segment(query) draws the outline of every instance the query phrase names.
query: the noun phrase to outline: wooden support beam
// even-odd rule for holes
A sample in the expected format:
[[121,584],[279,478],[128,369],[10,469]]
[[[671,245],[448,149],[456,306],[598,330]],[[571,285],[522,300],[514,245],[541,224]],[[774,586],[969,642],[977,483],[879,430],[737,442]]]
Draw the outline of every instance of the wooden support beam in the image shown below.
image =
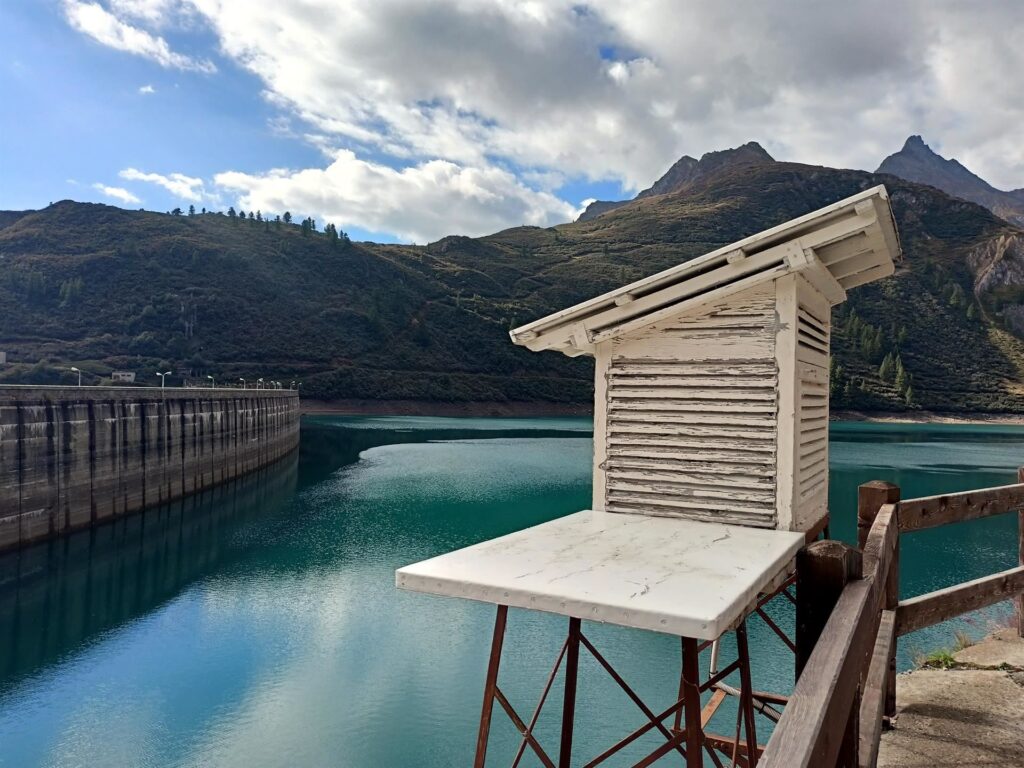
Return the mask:
[[1024,592],[1024,565],[900,602],[897,611],[897,635],[901,636],[913,631],[930,626],[974,610],[1007,600]]
[[[899,506],[894,503],[886,503],[877,511],[864,547],[863,558],[863,570],[864,576],[884,585],[884,596],[882,608],[895,612],[899,599],[899,533],[898,524]],[[891,672],[886,679],[885,715],[889,718],[895,717],[896,709],[896,648],[895,643],[890,650],[889,667]],[[886,493],[887,498],[899,500],[899,487],[892,486]],[[872,626],[877,631],[879,616],[873,616]],[[869,659],[865,659],[865,676]]]
[[901,503],[900,524],[900,532],[918,530],[1015,511],[1024,511],[1024,484],[1010,485],[966,492],[906,500]]
[[898,518],[897,506],[893,504],[886,504],[879,511],[875,518],[862,554],[862,571],[864,578],[870,578],[881,584],[887,584],[892,566],[898,541]]
[[783,768],[835,765],[849,768],[856,765],[860,672],[867,645],[864,640],[880,591],[862,579],[862,559],[859,551],[837,541],[814,542],[800,551],[797,557],[797,608],[796,645],[797,685],[766,753],[764,765]]
[[875,639],[871,620],[878,615],[883,594],[881,587],[870,580],[860,579],[850,583],[842,593],[814,651],[807,663],[763,756],[762,768],[817,768],[856,765],[857,734],[856,719],[859,714],[859,682],[864,659]]
[[[896,517],[892,522],[896,538],[886,582],[885,600],[883,604],[885,609],[892,612],[894,617],[900,597],[900,558],[899,515],[903,513],[899,510]],[[889,672],[887,677],[884,713],[887,719],[887,723],[891,723],[896,714],[896,659],[897,645],[894,640],[890,648],[888,664]],[[900,504],[900,490],[897,486],[894,492],[890,493],[887,503],[892,504]]]
[[882,612],[877,636],[867,674],[864,681],[859,720],[859,768],[876,768],[880,738],[887,699],[888,680],[895,677],[895,671],[890,669],[889,662],[896,648],[895,633],[896,613],[890,609]]
[[860,552],[839,541],[827,540],[812,543],[798,552],[796,560],[797,582],[795,676],[798,681],[845,585],[861,577],[862,569],[862,557]]

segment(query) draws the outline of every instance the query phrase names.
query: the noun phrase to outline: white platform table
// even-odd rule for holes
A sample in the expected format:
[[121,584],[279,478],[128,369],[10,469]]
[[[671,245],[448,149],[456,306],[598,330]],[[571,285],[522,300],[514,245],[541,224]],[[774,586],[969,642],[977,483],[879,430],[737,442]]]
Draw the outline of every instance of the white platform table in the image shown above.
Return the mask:
[[705,523],[675,518],[633,515],[586,510],[530,528],[401,568],[396,573],[397,587],[407,590],[476,600],[705,640],[716,639],[743,619],[760,593],[786,575],[805,538],[803,533]]

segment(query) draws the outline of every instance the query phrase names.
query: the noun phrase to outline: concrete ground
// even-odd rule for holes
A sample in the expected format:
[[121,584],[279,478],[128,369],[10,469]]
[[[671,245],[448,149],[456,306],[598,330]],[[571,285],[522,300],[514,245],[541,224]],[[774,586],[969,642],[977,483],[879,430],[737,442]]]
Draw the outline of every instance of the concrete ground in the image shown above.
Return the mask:
[[883,733],[878,765],[883,768],[949,768],[965,766],[1001,768],[1024,767],[1024,640],[1018,638],[1015,630],[1003,630],[977,644],[954,654],[957,664],[948,670],[922,669],[899,676],[897,684],[897,717],[894,730]]

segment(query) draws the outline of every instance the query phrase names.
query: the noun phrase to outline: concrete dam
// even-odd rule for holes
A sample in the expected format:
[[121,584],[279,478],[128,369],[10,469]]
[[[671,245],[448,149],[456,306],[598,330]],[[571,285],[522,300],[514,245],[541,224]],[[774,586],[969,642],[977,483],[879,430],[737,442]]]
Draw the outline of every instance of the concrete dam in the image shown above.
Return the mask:
[[107,387],[103,388],[0,386],[0,552],[103,522],[198,492],[271,464],[297,448],[299,439],[299,393],[289,390],[182,389]]

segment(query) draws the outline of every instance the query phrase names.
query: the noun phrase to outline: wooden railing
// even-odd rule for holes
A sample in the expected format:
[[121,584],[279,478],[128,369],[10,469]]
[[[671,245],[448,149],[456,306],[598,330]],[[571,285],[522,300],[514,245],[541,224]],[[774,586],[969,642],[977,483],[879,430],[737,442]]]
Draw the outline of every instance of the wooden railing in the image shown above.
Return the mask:
[[[899,487],[878,481],[861,486],[858,501],[858,549],[833,541],[812,542],[797,559],[797,684],[759,764],[763,768],[875,767],[884,722],[895,715],[896,647],[898,636],[1018,596],[1018,631],[1024,638],[1024,468],[1018,471],[1018,484],[961,493],[900,501]],[[1019,518],[1018,567],[903,601],[899,600],[899,541],[903,533],[1015,511]]]

